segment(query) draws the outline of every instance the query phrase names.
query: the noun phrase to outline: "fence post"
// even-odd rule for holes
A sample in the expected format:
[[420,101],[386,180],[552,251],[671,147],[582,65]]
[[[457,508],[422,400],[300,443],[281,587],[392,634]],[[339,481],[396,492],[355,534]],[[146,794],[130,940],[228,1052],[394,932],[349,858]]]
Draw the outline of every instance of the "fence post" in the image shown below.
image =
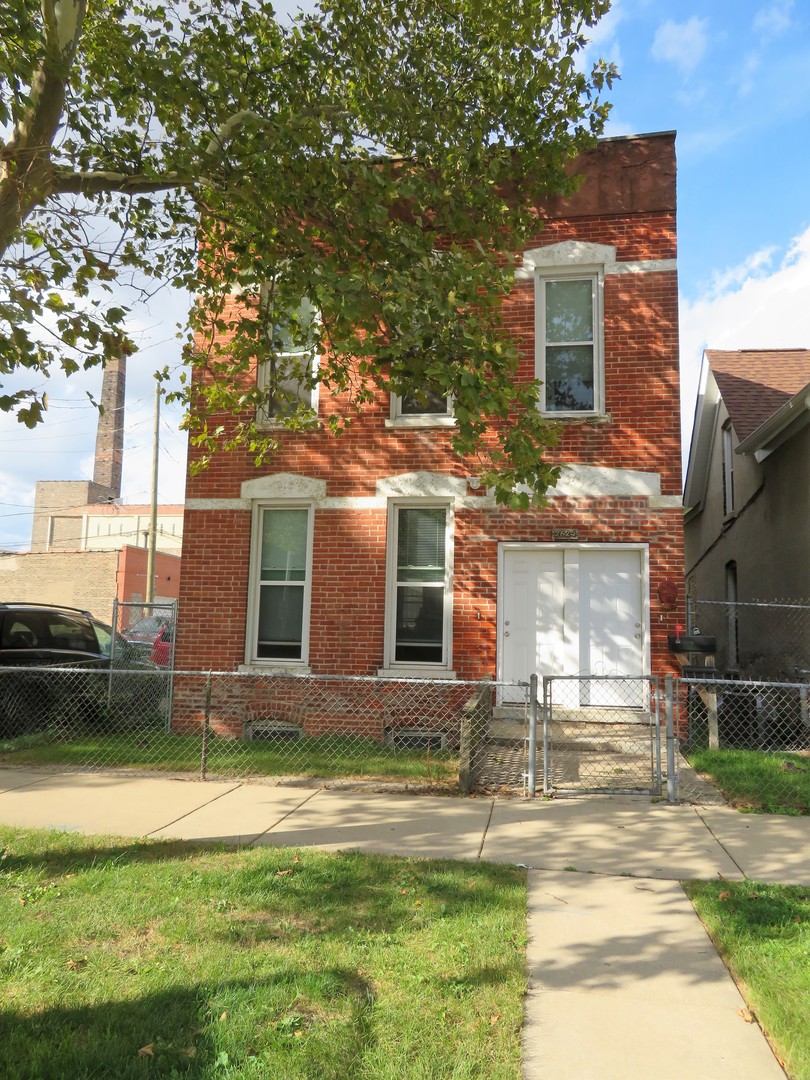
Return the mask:
[[206,780],[208,748],[208,740],[210,724],[210,716],[212,689],[212,678],[210,670],[206,676],[204,713],[202,739],[201,762],[201,780]]
[[708,744],[710,749],[719,749],[719,729],[717,699],[717,689],[715,684],[712,689],[708,689],[704,686],[699,693],[707,708],[708,738]]
[[543,680],[543,795],[551,795],[551,788],[549,766],[549,740],[550,708],[549,677],[544,675]]
[[527,792],[528,797],[534,798],[536,794],[536,759],[537,737],[538,701],[538,677],[536,673],[530,675],[529,688],[530,699],[529,706],[529,730],[528,763]]
[[665,697],[667,761],[667,803],[674,804],[678,802],[678,789],[675,756],[676,749],[675,742],[674,719],[674,681],[672,675],[665,675]]
[[655,786],[657,795],[661,796],[662,780],[662,765],[660,727],[660,676],[654,676],[651,685],[651,691],[654,701],[654,716],[652,719],[655,726],[655,742],[654,746],[655,758]]
[[113,670],[115,665],[116,647],[116,636],[118,632],[119,608],[119,601],[116,596],[113,600],[112,617],[112,633],[110,645],[110,666],[107,684],[107,703],[108,709],[112,707],[113,693]]
[[492,709],[491,700],[492,689],[490,681],[485,681],[476,688],[473,696],[464,706],[461,713],[460,740],[459,784],[462,794],[468,795],[474,790],[480,780],[485,742],[490,730]]

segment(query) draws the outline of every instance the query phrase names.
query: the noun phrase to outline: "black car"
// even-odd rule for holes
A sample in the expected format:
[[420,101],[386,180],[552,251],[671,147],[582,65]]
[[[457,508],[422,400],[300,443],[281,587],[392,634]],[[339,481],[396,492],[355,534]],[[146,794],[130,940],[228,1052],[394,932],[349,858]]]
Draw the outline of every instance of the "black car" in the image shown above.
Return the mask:
[[[31,665],[58,666],[69,664],[73,666],[108,665],[114,633],[109,626],[97,620],[87,611],[67,607],[17,603],[0,604],[0,667]],[[120,652],[122,661],[126,660],[127,644],[119,635],[116,639],[116,655]]]
[[[153,669],[154,665],[142,659],[136,649],[108,626],[83,609],[28,603],[0,603],[0,737],[11,737],[32,732],[52,724],[55,713],[73,719],[98,717],[124,695],[131,701],[133,690],[152,689],[149,680],[137,684],[129,672]],[[24,672],[23,668],[60,668],[63,672]],[[84,671],[72,674],[71,668],[99,668],[98,677]]]

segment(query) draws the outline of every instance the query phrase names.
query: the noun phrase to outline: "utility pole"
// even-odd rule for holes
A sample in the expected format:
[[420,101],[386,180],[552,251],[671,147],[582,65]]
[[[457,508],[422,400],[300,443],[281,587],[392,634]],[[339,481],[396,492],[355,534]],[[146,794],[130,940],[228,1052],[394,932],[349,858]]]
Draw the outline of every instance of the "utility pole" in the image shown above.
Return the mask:
[[151,604],[154,600],[154,590],[157,532],[158,479],[160,400],[162,391],[160,377],[156,374],[153,440],[152,479],[151,490],[149,543],[147,553],[147,558],[145,602]]

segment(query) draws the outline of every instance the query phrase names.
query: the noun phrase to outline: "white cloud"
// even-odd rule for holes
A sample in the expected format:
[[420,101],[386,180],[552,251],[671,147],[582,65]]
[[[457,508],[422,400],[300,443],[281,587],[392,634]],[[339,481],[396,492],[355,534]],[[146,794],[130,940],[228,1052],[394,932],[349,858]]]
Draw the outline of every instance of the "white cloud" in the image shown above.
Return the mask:
[[594,27],[588,28],[586,35],[588,43],[583,51],[578,55],[577,66],[581,71],[588,71],[595,62],[600,59],[615,64],[620,74],[623,66],[623,56],[617,30],[625,18],[626,13],[622,5],[622,0],[615,0],[609,11]]
[[659,26],[652,45],[652,55],[657,59],[675,63],[685,75],[690,73],[697,65],[705,54],[708,44],[707,30],[708,20],[694,16],[684,23],[679,23],[669,20]]
[[755,77],[762,67],[762,59],[759,53],[753,52],[748,54],[733,76],[733,81],[737,86],[739,97],[746,97],[758,86],[758,81]]
[[590,48],[602,49],[609,45],[615,40],[618,26],[626,17],[626,11],[624,7],[624,0],[615,0],[609,11],[595,25],[587,30],[587,36]]
[[714,270],[709,289],[707,294],[713,298],[730,291],[734,286],[742,285],[754,278],[762,278],[771,266],[778,249],[775,245],[770,245],[748,255],[740,264],[720,270]]
[[680,337],[683,452],[688,454],[702,354],[704,349],[779,348],[810,348],[810,226],[794,239],[779,263],[772,269],[774,249],[764,249],[751,255],[738,266],[716,274],[713,283],[704,295],[693,301],[680,299]]
[[768,38],[774,38],[782,35],[788,31],[792,24],[792,16],[793,0],[783,0],[782,4],[776,2],[759,9],[756,13],[752,24],[754,32],[761,37]]

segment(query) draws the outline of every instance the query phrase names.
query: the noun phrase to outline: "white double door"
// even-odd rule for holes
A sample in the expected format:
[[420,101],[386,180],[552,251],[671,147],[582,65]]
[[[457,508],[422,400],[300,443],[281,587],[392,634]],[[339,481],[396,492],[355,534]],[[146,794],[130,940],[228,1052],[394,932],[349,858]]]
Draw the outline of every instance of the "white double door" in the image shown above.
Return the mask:
[[[613,546],[558,547],[538,545],[502,545],[499,624],[501,677],[505,682],[526,681],[530,675],[582,675],[638,677],[647,672],[646,561],[644,548]],[[583,681],[579,696],[579,705],[623,706],[640,704],[642,687]]]

